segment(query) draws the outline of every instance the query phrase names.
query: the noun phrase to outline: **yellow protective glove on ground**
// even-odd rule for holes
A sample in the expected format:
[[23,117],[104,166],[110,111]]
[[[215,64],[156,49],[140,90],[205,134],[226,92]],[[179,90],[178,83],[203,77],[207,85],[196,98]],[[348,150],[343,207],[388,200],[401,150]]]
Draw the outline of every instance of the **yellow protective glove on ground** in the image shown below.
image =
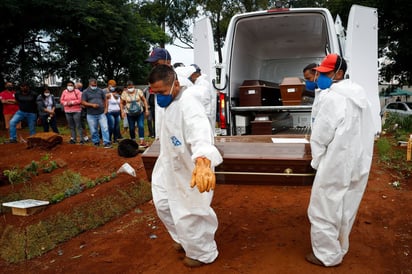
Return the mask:
[[195,160],[197,161],[196,162],[195,167],[192,174],[192,177],[190,186],[192,187],[197,186],[199,191],[199,192],[203,193],[205,191],[209,192],[209,191],[214,189],[216,184],[216,180],[214,172],[211,169],[211,162],[208,158],[200,157]]

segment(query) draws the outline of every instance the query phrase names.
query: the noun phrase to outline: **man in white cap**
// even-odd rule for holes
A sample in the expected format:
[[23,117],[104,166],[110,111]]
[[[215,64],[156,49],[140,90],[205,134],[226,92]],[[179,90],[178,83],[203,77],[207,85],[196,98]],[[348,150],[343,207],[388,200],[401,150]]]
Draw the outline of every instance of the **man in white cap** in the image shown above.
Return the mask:
[[308,211],[308,215],[311,225],[311,236],[312,252],[306,256],[306,260],[314,264],[327,267],[339,265],[348,251],[349,245],[349,236],[362,198],[367,184],[372,159],[375,129],[372,121],[374,121],[370,103],[363,88],[344,77],[347,67],[345,60],[337,54],[328,54],[315,70],[320,73],[316,82],[318,87],[321,91],[317,103],[312,110],[312,130],[311,135],[312,167],[317,170],[312,189]]

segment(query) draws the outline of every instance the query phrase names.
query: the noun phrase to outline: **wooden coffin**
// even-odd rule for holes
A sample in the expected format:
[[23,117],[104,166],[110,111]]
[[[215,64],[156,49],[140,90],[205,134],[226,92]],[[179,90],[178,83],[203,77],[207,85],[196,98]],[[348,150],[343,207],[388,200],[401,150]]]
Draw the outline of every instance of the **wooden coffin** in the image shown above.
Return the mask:
[[301,105],[302,103],[302,96],[305,85],[304,84],[298,77],[285,77],[280,85],[280,89],[282,101],[283,105]]
[[276,106],[282,104],[279,86],[274,83],[258,80],[245,80],[239,88],[239,106]]
[[[224,162],[215,169],[217,183],[226,184],[253,184],[286,185],[308,185],[312,184],[315,173],[310,165],[311,157],[310,145],[307,143],[273,143],[271,138],[280,136],[268,135],[264,135],[256,136],[250,135],[247,136],[215,137],[216,145],[223,155]],[[151,174],[160,149],[159,141],[155,141],[143,154],[142,157],[148,178],[151,180]]]

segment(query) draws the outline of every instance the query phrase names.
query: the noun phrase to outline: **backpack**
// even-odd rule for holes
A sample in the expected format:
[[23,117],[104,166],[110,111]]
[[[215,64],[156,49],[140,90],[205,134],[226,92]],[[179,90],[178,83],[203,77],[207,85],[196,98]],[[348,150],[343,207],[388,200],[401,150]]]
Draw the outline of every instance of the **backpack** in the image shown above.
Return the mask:
[[[140,104],[141,103],[137,101],[137,89],[136,92],[134,100],[131,100],[130,105],[128,109],[128,115],[135,116],[136,116],[142,113],[142,108]],[[132,97],[128,94],[128,95],[130,98]]]

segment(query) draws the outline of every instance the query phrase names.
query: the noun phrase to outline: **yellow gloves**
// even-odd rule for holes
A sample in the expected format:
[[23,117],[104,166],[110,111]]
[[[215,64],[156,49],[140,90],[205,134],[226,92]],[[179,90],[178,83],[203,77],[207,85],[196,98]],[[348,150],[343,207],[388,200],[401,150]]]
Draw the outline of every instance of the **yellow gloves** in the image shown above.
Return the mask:
[[200,157],[196,159],[196,161],[195,168],[194,168],[190,185],[192,188],[197,185],[199,192],[203,193],[205,191],[209,192],[209,191],[214,189],[216,184],[216,180],[214,172],[211,169],[211,162],[208,158]]

